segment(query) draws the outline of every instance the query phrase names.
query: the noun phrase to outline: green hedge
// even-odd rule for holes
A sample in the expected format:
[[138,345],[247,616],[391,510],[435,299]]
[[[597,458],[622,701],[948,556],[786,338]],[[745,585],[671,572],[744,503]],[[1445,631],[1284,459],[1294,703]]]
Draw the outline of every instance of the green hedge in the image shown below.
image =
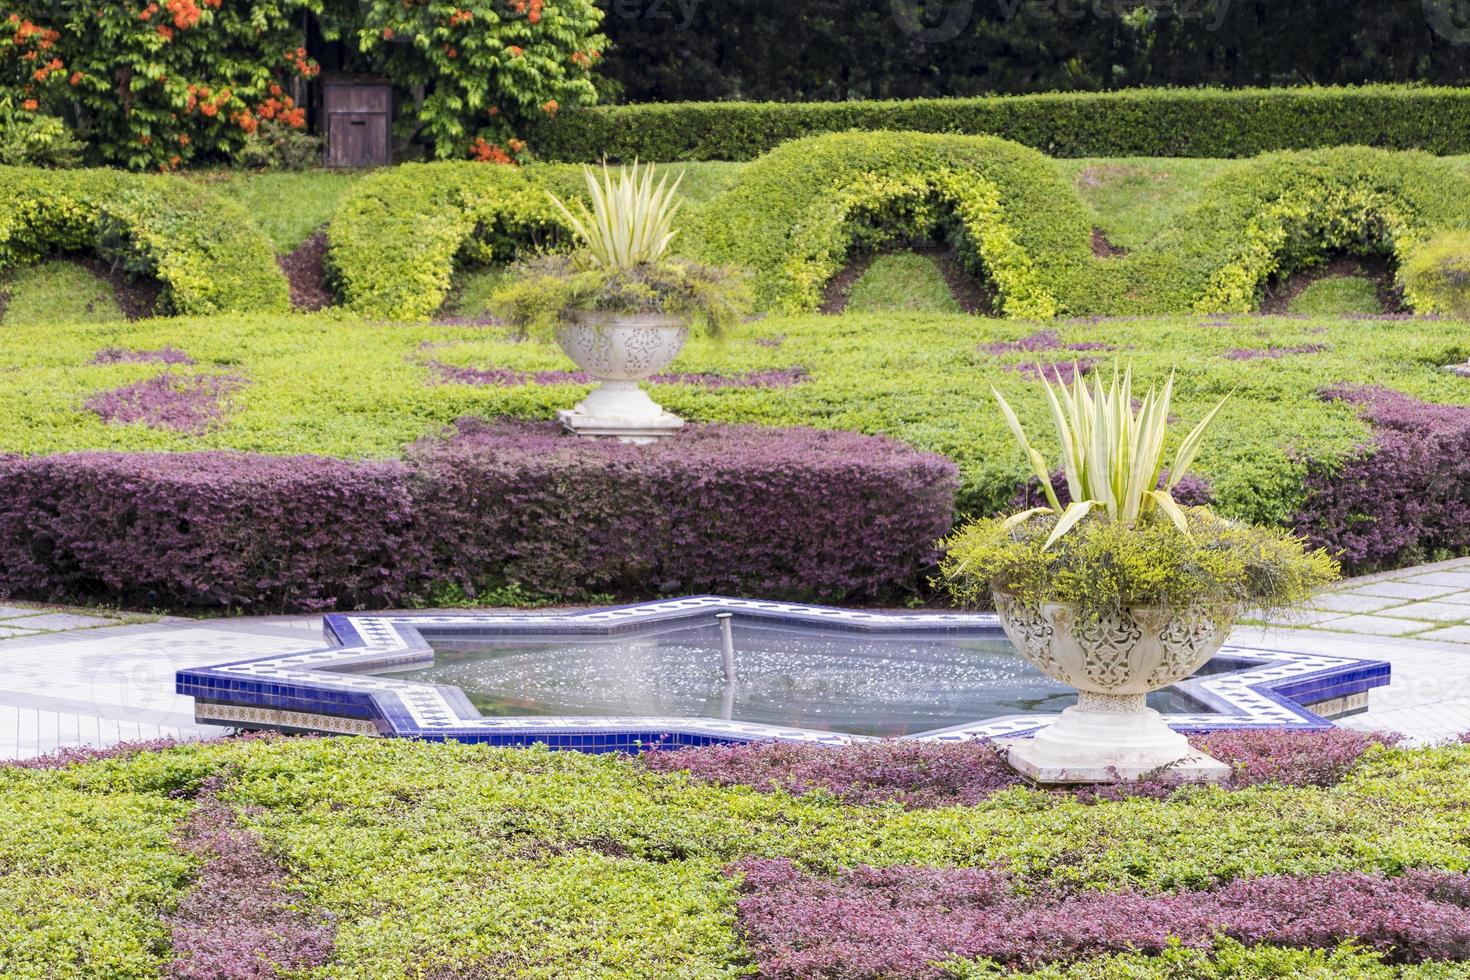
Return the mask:
[[[948,237],[974,273],[988,280],[996,292],[999,312],[1015,317],[1250,312],[1271,278],[1306,267],[1334,252],[1385,255],[1401,266],[1437,231],[1470,226],[1470,179],[1449,163],[1421,152],[1348,147],[1274,153],[1231,165],[1201,191],[1198,204],[1177,214],[1162,234],[1127,256],[1097,258],[1090,248],[1091,215],[1073,187],[1061,179],[1053,162],[1038,152],[999,138],[912,133],[848,132],[790,141],[746,167],[735,186],[700,210],[682,246],[714,261],[750,266],[756,271],[758,300],[763,309],[805,313],[818,307],[823,285],[841,269],[850,250],[869,250],[896,238]],[[1419,312],[1445,312],[1446,302],[1430,291],[1409,289],[1407,299]]]
[[409,164],[377,172],[357,184],[343,199],[329,228],[329,268],[345,306],[360,313],[409,319],[428,318],[440,308],[449,292],[456,261],[483,262],[511,259],[520,248],[554,239],[565,228],[543,189],[514,168],[469,162]]
[[712,261],[753,267],[759,304],[788,313],[816,309],[824,283],[840,269],[851,246],[874,247],[889,239],[946,233],[970,268],[993,282],[1002,308],[1008,315],[1047,318],[1057,313],[1056,297],[1066,276],[1089,259],[1090,219],[1079,198],[1043,154],[998,138],[911,133],[838,133],[790,142],[747,167],[735,187],[701,210],[681,245]]
[[1470,89],[1367,85],[1360,88],[1212,89],[1138,89],[1109,93],[1063,93],[1023,96],[893,101],[798,103],[688,103],[623,105],[566,112],[532,132],[532,146],[543,159],[570,161],[641,158],[647,160],[752,160],[787,140],[841,130],[903,130],[998,135],[1060,157],[1105,156],[1249,157],[1266,151],[1357,144],[1448,154],[1470,152]]
[[119,260],[128,271],[154,276],[166,286],[161,298],[165,309],[192,315],[225,312],[283,312],[290,308],[287,282],[275,262],[273,247],[243,208],[202,186],[174,177],[137,175],[108,170],[58,171],[0,167],[0,272],[30,263],[50,253],[91,250]]
[[[1333,252],[1383,255],[1400,266],[1437,231],[1470,226],[1470,179],[1450,164],[1421,152],[1399,152],[1358,147],[1279,152],[1234,164],[1202,188],[1197,205],[1178,214],[1163,233],[1135,252],[1120,258],[1092,259],[1060,280],[1059,306],[1075,315],[1138,314],[1172,312],[1249,312],[1256,309],[1268,280],[1314,264]],[[1406,299],[1419,312],[1441,312],[1443,305],[1427,293],[1410,291]]]

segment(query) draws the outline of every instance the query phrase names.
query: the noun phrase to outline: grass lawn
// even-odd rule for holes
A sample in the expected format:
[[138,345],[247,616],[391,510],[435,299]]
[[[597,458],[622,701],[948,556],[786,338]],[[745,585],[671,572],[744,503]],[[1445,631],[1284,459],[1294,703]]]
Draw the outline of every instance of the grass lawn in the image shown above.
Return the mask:
[[[889,434],[958,460],[965,480],[964,505],[975,508],[1003,507],[1027,471],[987,393],[993,383],[1015,404],[1032,432],[1050,431],[1042,389],[1034,378],[1035,364],[1131,359],[1142,381],[1161,381],[1171,369],[1178,370],[1177,413],[1188,421],[1233,390],[1200,464],[1226,513],[1272,523],[1284,520],[1299,500],[1306,458],[1332,460],[1354,451],[1369,433],[1350,407],[1318,398],[1321,385],[1343,381],[1386,385],[1432,401],[1470,404],[1470,383],[1438,367],[1467,357],[1462,326],[1438,321],[1348,321],[1332,318],[1131,319],[1041,325],[968,316],[884,313],[759,319],[723,341],[693,340],[672,370],[732,374],[767,369],[805,368],[807,381],[785,388],[706,387],[698,384],[656,385],[653,395],[673,411],[693,420],[809,425]],[[496,327],[364,322],[331,314],[10,326],[0,353],[0,452],[41,453],[93,448],[160,449],[230,448],[267,452],[388,458],[427,433],[465,414],[546,418],[582,397],[584,385],[447,381],[439,366],[536,372],[572,368],[555,346],[511,341]],[[109,425],[83,407],[88,395],[162,374],[226,373],[245,382],[227,393],[224,423],[196,436],[140,424]],[[103,349],[155,351],[171,347],[196,360],[198,365],[93,361]]]
[[201,171],[190,174],[191,178],[206,184],[212,189],[241,203],[250,213],[281,255],[290,252],[330,221],[340,199],[366,172],[315,169],[298,172]]
[[1173,215],[1195,204],[1204,185],[1233,163],[1227,160],[1180,158],[1084,158],[1055,160],[1059,171],[1070,179],[1084,200],[1094,211],[1097,225],[1113,245],[1133,250],[1142,246],[1168,226]]

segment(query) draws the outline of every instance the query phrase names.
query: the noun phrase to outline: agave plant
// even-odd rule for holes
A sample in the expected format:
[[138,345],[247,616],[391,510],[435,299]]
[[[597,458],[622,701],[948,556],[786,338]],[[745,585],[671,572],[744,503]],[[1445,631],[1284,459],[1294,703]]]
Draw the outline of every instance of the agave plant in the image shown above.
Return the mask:
[[612,271],[658,261],[666,255],[676,233],[671,224],[680,204],[674,197],[683,175],[669,185],[666,175],[654,184],[654,165],[640,168],[636,161],[631,168],[620,167],[615,177],[604,162],[600,181],[592,167],[584,167],[584,175],[592,204],[591,210],[581,201],[575,201],[575,210],[549,191],[548,195],[582,241],[586,249],[578,256],[580,262]]
[[[1071,499],[1043,547],[1049,547],[1091,513],[1102,512],[1110,520],[1133,523],[1157,507],[1187,536],[1187,518],[1170,493],[1192,466],[1207,430],[1226,400],[1222,399],[1183,439],[1168,470],[1168,480],[1162,488],[1158,485],[1165,468],[1165,448],[1174,377],[1172,372],[1160,394],[1151,386],[1134,411],[1130,366],[1120,378],[1115,364],[1111,384],[1105,388],[1100,378],[1093,378],[1091,391],[1079,370],[1069,386],[1060,382],[1055,387],[1043,378],[1062,452],[1062,465]],[[1011,517],[1009,527],[1037,516],[1063,510],[1051,482],[1045,458],[1030,444],[1014,410],[992,386],[994,396],[1039,479],[1050,506],[1034,508]]]

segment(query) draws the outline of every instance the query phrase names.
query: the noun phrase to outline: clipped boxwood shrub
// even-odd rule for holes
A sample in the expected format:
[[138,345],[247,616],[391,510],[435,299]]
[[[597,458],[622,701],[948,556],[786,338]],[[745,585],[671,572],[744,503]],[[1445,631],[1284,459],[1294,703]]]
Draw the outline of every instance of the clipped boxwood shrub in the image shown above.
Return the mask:
[[0,271],[32,262],[49,253],[92,250],[117,259],[131,272],[157,277],[166,288],[160,298],[166,310],[188,314],[231,312],[284,312],[290,308],[288,285],[274,259],[274,249],[243,207],[203,187],[175,177],[137,175],[108,170],[54,171],[0,166]]
[[392,607],[442,593],[473,596],[498,587],[538,596],[709,591],[787,599],[868,599],[912,590],[937,556],[936,541],[952,526],[958,470],[950,461],[885,438],[806,429],[700,426],[651,447],[572,439],[550,424],[464,423],[448,439],[432,438],[415,447],[406,464],[210,452],[168,454],[95,452],[0,460],[0,595],[104,600],[152,608],[217,607],[262,610]]
[[1328,150],[1270,154],[1234,169],[1212,182],[1201,195],[1204,202],[1178,223],[1177,231],[1156,242],[1149,259],[1171,276],[1155,275],[1158,292],[1165,293],[1170,279],[1176,291],[1187,284],[1178,271],[1198,257],[1222,254],[1227,260],[1212,272],[1203,291],[1193,302],[1195,312],[1246,312],[1255,308],[1262,288],[1273,275],[1290,273],[1333,252],[1388,255],[1400,266],[1435,230],[1470,223],[1470,181],[1450,164],[1418,152],[1393,152],[1362,147],[1347,147]]
[[[1180,214],[1161,235],[1131,254],[1117,258],[1088,258],[1055,281],[1059,309],[1075,315],[1122,315],[1173,312],[1249,312],[1258,308],[1262,291],[1272,279],[1314,264],[1335,253],[1384,255],[1401,267],[1437,230],[1470,225],[1470,180],[1451,164],[1424,153],[1381,150],[1362,147],[1272,153],[1233,165],[1202,188],[1198,204]],[[1422,296],[1410,293],[1407,301],[1419,310]],[[1035,260],[1049,266],[1053,258],[1043,254]]]
[[1414,252],[1400,268],[1399,277],[1407,300],[1414,309],[1423,312],[1447,314],[1470,319],[1470,232],[1458,230],[1440,233]]
[[1057,312],[1056,295],[1068,273],[1082,266],[1090,254],[1090,222],[1079,198],[1042,154],[1002,139],[915,133],[841,133],[793,141],[746,168],[736,186],[703,208],[683,247],[715,262],[750,266],[755,270],[757,300],[763,306],[786,312],[810,311],[818,305],[823,285],[842,265],[852,246],[871,248],[890,240],[934,235],[949,238],[968,267],[991,282],[1007,315],[1047,318]]
[[1249,157],[1268,151],[1359,144],[1446,154],[1470,152],[1470,91],[1458,88],[1385,85],[1357,87],[1302,87],[1271,89],[1148,89],[969,98],[799,103],[726,102],[622,105],[568,111],[540,124],[532,133],[532,145],[543,159],[570,161],[618,160],[752,160],[791,139],[844,130],[894,130],[997,135],[1060,157],[1117,156]]
[[329,228],[328,266],[346,307],[365,314],[410,319],[427,318],[440,308],[448,294],[456,261],[486,262],[511,259],[521,247],[553,241],[567,229],[544,191],[515,168],[468,162],[439,162],[384,169],[362,180],[344,197]]

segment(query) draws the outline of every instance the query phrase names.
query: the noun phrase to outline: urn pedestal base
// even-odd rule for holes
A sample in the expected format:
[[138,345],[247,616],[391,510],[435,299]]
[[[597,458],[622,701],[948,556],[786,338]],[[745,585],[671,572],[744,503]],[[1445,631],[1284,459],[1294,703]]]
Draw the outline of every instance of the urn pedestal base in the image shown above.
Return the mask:
[[598,438],[613,438],[630,443],[649,443],[678,431],[684,424],[683,419],[664,410],[641,389],[636,381],[606,380],[573,409],[558,411],[558,417],[563,427],[574,435]]
[[1081,692],[1078,705],[1065,709],[1055,723],[1027,739],[1010,739],[999,743],[1012,767],[1031,780],[1045,784],[1114,783],[1156,777],[1173,782],[1221,782],[1229,778],[1231,767],[1195,750],[1184,736],[1171,730],[1158,712],[1146,706],[1145,695],[1100,695]]

